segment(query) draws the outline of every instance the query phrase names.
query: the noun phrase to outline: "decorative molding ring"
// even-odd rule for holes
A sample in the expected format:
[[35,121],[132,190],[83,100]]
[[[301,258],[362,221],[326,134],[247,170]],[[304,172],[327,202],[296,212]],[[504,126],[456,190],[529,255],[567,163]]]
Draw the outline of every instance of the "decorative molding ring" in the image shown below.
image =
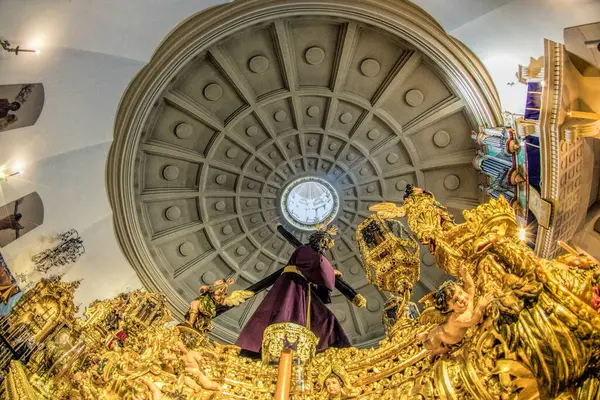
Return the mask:
[[[295,16],[336,17],[371,25],[400,38],[427,56],[464,97],[464,105],[472,113],[475,125],[497,126],[501,122],[500,102],[493,83],[482,64],[464,45],[445,33],[441,27],[430,15],[411,3],[392,0],[324,0],[316,2],[305,0],[249,0],[217,6],[203,11],[185,20],[168,35],[157,49],[149,63],[133,79],[122,98],[116,117],[114,141],[109,152],[106,175],[108,196],[113,210],[116,237],[126,257],[147,289],[164,293],[176,317],[181,319],[188,305],[167,279],[157,262],[162,256],[148,246],[146,241],[149,234],[139,223],[144,214],[139,201],[140,189],[134,185],[134,172],[138,166],[138,148],[147,118],[154,106],[179,72],[195,57],[223,38],[255,24]],[[232,332],[217,326],[213,334],[219,339],[229,342],[236,340]],[[422,172],[416,179],[423,181]]]

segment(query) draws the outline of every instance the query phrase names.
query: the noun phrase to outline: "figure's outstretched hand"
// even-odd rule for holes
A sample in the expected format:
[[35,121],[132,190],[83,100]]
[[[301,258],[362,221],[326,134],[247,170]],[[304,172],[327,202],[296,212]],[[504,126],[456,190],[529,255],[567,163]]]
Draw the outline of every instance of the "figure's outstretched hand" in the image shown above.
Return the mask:
[[487,307],[494,298],[492,294],[491,293],[487,293],[480,297],[479,302],[479,306],[484,309]]
[[342,272],[336,269],[334,269],[334,274],[335,276],[339,276],[341,279],[343,276]]

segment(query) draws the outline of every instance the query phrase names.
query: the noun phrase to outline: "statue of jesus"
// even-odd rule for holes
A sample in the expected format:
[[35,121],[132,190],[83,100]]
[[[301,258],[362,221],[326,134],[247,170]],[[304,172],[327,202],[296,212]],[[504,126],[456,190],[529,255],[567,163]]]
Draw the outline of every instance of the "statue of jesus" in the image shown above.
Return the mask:
[[236,343],[240,347],[245,351],[246,355],[257,356],[261,349],[263,333],[267,326],[275,323],[290,322],[308,327],[319,339],[317,347],[318,352],[323,351],[330,347],[350,347],[351,344],[335,316],[325,305],[331,302],[331,293],[335,285],[335,275],[341,275],[340,271],[335,270],[324,255],[325,251],[333,247],[334,243],[332,236],[336,230],[326,231],[322,229],[312,234],[309,238],[309,244],[298,247],[291,256],[287,266],[270,291],[243,329]]

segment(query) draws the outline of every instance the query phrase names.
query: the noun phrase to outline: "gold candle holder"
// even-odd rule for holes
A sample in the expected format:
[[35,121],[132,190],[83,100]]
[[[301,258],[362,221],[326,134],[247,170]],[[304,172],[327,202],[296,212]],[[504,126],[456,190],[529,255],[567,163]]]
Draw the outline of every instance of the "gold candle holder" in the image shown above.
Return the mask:
[[293,323],[277,323],[268,326],[264,331],[262,347],[262,360],[264,364],[278,360],[286,347],[291,347],[294,351],[294,357],[300,359],[303,364],[310,362],[316,352],[316,347],[319,340],[309,328]]

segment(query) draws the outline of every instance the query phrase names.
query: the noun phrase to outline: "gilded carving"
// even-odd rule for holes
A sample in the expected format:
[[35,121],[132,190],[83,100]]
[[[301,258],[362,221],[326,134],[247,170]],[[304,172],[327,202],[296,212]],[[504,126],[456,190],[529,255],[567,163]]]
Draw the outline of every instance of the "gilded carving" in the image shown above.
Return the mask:
[[[466,223],[457,225],[431,194],[411,188],[403,206],[392,209],[387,205],[360,227],[359,236],[367,229],[364,255],[369,258],[379,245],[394,250],[367,261],[375,284],[381,282],[395,293],[384,309],[388,319],[387,336],[376,349],[332,349],[313,355],[314,347],[302,345],[289,326],[273,328],[273,341],[265,340],[269,357],[266,362],[240,357],[239,348],[213,342],[197,330],[184,326],[164,326],[170,319],[163,296],[139,291],[95,303],[88,307],[85,320],[62,314],[75,342],[57,368],[35,374],[28,382],[20,365],[13,363],[7,382],[9,399],[40,397],[78,399],[225,399],[229,398],[272,399],[278,374],[275,362],[284,342],[294,345],[301,362],[294,366],[291,387],[292,399],[534,399],[538,398],[575,399],[599,398],[600,392],[597,376],[600,363],[600,326],[599,301],[600,267],[592,259],[570,254],[550,260],[541,259],[519,239],[515,217],[507,201],[502,197],[463,213]],[[448,284],[428,299],[441,311],[452,310],[444,323],[429,317],[426,311],[420,319],[406,299],[411,287],[403,284],[415,278],[412,242],[416,240],[428,244],[439,266],[463,282]],[[44,298],[33,294],[21,309],[34,308]],[[405,215],[411,234],[402,226],[387,223]],[[393,229],[404,232],[405,245],[400,245]],[[369,247],[372,232],[381,234],[381,240]],[[381,270],[396,276],[392,281],[381,278]],[[27,367],[33,372],[40,366],[32,358]],[[380,215],[384,208],[389,208],[391,214]],[[48,290],[39,285],[36,291]]]

